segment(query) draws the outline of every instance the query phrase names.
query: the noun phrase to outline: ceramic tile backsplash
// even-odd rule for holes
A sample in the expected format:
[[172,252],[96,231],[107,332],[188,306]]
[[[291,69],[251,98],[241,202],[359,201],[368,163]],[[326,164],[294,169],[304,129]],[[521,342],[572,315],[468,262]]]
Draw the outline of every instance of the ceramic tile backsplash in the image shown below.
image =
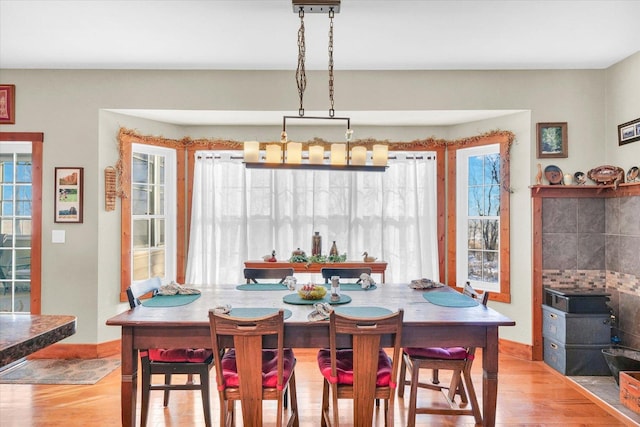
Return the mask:
[[542,238],[543,258],[543,269],[577,269],[577,233],[544,233]]
[[606,234],[605,237],[605,269],[609,271],[619,271],[619,243],[620,235]]
[[558,233],[569,232],[576,232],[577,228],[577,199],[565,199],[567,198],[553,199],[545,198],[543,201],[543,210],[542,225],[543,233],[549,233],[554,232]]
[[605,235],[602,233],[578,233],[577,237],[578,241],[577,254],[577,269],[592,269],[599,270],[605,268]]
[[619,238],[619,248],[618,246],[619,266],[618,271],[625,274],[634,275],[640,277],[640,236],[633,236],[621,235]]
[[640,236],[640,196],[630,197],[620,198],[619,205],[619,227],[621,235],[631,235]]
[[605,233],[605,199],[580,198],[577,202],[577,229],[578,233]]
[[619,226],[620,204],[620,198],[609,198],[605,200],[605,232],[609,234],[619,234],[620,230]]

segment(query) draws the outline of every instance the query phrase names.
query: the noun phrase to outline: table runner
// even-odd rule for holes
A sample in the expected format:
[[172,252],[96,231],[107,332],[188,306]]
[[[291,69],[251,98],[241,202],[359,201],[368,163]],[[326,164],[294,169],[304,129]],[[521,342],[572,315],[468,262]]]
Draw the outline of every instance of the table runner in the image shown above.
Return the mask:
[[455,292],[426,292],[423,294],[423,298],[432,303],[437,305],[449,307],[473,307],[479,305],[477,301],[468,296]]
[[186,305],[200,298],[200,294],[178,294],[174,295],[157,295],[150,299],[142,301],[142,305],[146,307],[170,307]]
[[294,294],[289,294],[283,297],[283,301],[290,304],[299,305],[312,305],[316,303],[321,302],[328,303],[332,305],[345,304],[351,302],[351,298],[347,295],[341,295],[339,301],[331,301],[331,295],[327,294],[324,298],[315,300],[309,300],[301,298],[298,293],[292,293]]

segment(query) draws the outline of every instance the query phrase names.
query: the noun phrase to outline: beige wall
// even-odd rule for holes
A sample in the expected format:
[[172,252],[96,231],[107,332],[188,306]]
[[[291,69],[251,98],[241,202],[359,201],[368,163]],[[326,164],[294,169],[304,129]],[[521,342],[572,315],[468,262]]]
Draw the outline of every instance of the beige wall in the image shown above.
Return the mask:
[[[0,70],[0,82],[16,84],[16,124],[1,127],[3,132],[44,132],[43,251],[42,312],[78,315],[78,333],[65,341],[71,343],[99,343],[119,338],[120,329],[105,326],[106,319],[124,309],[125,305],[118,302],[119,282],[119,211],[104,212],[103,170],[117,160],[116,134],[119,126],[134,128],[140,132],[178,138],[185,135],[250,139],[277,139],[280,125],[247,129],[221,127],[212,129],[182,128],[103,111],[107,109],[136,109],[293,110],[298,104],[293,71],[140,71],[86,70]],[[519,109],[527,112],[491,120],[444,128],[413,127],[401,128],[370,127],[357,129],[358,137],[405,140],[417,138],[470,136],[497,128],[515,131],[517,138],[512,154],[512,182],[514,189],[512,208],[512,303],[492,305],[517,321],[517,327],[501,329],[501,337],[525,344],[531,344],[531,217],[528,187],[534,181],[535,157],[535,123],[542,121],[567,121],[569,125],[569,158],[552,162],[567,171],[584,170],[602,164],[602,158],[619,159],[610,128],[623,112],[618,112],[609,120],[606,112],[617,109],[619,96],[609,100],[606,93],[617,88],[619,79],[636,80],[640,72],[638,55],[607,70],[527,71],[403,71],[393,72],[353,71],[336,73],[336,106],[339,110],[368,110]],[[85,167],[85,207],[83,224],[53,224],[53,169],[56,165]],[[309,110],[326,110],[326,85],[324,72],[310,72],[304,106]],[[625,171],[638,156],[640,143],[630,144],[618,161]],[[55,229],[66,230],[66,244],[51,244],[51,232]],[[635,107],[624,106],[625,115]]]

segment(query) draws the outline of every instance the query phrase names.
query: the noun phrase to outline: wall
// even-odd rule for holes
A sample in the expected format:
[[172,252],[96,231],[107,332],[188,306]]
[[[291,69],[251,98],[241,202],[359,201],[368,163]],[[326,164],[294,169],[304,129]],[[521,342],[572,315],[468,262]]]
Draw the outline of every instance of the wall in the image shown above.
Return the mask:
[[[124,309],[116,297],[119,286],[119,203],[115,212],[104,212],[103,179],[104,168],[115,163],[117,157],[116,128],[125,126],[147,133],[173,137],[184,134],[180,128],[99,111],[106,109],[145,109],[272,110],[289,111],[298,103],[293,71],[148,71],[112,70],[13,70],[1,69],[0,81],[16,85],[16,124],[1,127],[3,132],[44,132],[43,245],[43,312],[78,315],[78,333],[64,342],[71,343],[97,343],[119,338],[120,330],[104,326],[105,319]],[[600,164],[605,152],[605,70],[564,70],[560,71],[345,71],[336,73],[336,106],[341,110],[438,110],[517,109],[531,111],[528,129],[517,119],[518,137],[513,158],[523,167],[511,171],[521,177],[518,181],[519,191],[533,181],[532,168],[535,163],[535,123],[541,121],[565,121],[569,122],[570,158],[555,163],[570,170]],[[531,246],[530,203],[513,203],[510,223],[520,239],[511,247],[518,255],[510,279],[516,296],[509,307],[495,307],[506,312],[518,323],[516,327],[500,330],[501,337],[530,345]],[[56,165],[85,167],[85,207],[83,224],[53,224],[53,169]],[[304,106],[309,110],[325,110],[326,100],[325,73],[311,71]],[[420,137],[476,134],[473,124],[454,129],[410,128],[403,130],[403,137]],[[279,134],[279,122],[270,128],[251,129],[250,138],[270,139]],[[394,137],[385,127],[372,127],[359,134],[384,139]],[[64,245],[51,244],[52,229],[65,229],[67,241]],[[637,61],[621,65],[618,74],[640,73]],[[229,131],[242,140],[243,130]],[[478,129],[486,129],[488,124],[479,124]]]

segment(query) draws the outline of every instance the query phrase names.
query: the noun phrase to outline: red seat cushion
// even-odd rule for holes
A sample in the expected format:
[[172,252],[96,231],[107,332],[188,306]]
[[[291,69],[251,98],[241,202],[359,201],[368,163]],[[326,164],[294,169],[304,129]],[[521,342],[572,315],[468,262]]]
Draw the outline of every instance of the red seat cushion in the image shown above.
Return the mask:
[[213,351],[206,349],[182,349],[149,349],[149,360],[157,362],[182,362],[201,363],[212,359]]
[[[353,385],[353,351],[350,349],[338,349],[336,353],[337,383],[344,385]],[[376,386],[383,387],[388,386],[391,378],[392,363],[389,357],[382,348],[380,349],[378,357],[378,368],[377,373]],[[317,356],[319,369],[324,377],[331,382],[331,357],[329,349],[320,349]]]
[[419,348],[412,347],[408,347],[403,349],[405,353],[412,357],[432,359],[460,360],[464,360],[467,356],[467,352],[465,348],[461,347],[417,347]]
[[[262,350],[262,385],[266,388],[273,388],[277,387],[277,374],[278,350]],[[236,362],[236,356],[235,349],[230,349],[224,355],[221,361],[221,365],[225,384],[228,387],[239,387],[239,381]],[[283,354],[283,385],[289,380],[295,363],[295,357],[292,349],[284,349]]]

